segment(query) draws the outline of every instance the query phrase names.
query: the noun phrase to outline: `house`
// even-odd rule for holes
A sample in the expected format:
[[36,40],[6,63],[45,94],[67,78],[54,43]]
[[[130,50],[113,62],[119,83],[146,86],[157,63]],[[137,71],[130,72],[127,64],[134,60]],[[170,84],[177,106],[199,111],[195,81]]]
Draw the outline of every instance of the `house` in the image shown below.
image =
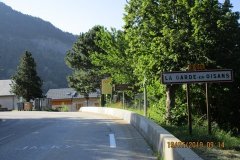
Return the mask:
[[54,109],[59,107],[66,106],[68,107],[70,111],[77,111],[83,106],[99,106],[100,104],[100,95],[98,92],[92,93],[89,94],[89,98],[88,100],[82,95],[78,93],[72,88],[63,88],[59,89],[49,89],[46,95],[47,98],[51,98],[52,106]]
[[0,102],[1,108],[7,108],[9,110],[13,110],[17,109],[17,106],[18,98],[15,94],[14,95],[11,91],[12,80],[0,80]]

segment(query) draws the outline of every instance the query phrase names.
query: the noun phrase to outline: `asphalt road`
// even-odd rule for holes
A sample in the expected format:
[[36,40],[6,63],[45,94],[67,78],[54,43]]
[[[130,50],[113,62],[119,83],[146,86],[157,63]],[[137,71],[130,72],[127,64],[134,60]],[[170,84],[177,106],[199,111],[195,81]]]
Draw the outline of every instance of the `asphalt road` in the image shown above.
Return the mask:
[[135,128],[126,123],[122,120],[107,116],[89,113],[77,112],[28,112],[24,111],[20,112],[14,111],[16,112],[0,112],[0,160],[93,160],[91,159],[98,160],[126,160],[135,159],[140,160],[157,159],[153,155],[153,153],[151,149],[135,129]]

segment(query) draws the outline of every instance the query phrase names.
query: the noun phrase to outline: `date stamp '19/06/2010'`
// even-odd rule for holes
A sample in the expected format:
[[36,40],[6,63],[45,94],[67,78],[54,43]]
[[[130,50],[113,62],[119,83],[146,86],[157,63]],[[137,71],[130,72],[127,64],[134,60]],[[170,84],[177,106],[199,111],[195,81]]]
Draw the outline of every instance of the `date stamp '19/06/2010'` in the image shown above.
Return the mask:
[[172,141],[171,142],[167,142],[168,149],[169,148],[224,148],[224,142],[205,142],[197,141],[187,142],[175,141],[177,142]]

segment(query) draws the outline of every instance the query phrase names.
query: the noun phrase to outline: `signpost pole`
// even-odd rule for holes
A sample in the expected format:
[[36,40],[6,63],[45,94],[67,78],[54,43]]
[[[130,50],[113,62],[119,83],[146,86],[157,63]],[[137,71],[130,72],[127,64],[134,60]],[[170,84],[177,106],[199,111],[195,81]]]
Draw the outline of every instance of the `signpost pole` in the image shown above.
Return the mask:
[[191,109],[190,101],[189,90],[189,84],[186,84],[186,91],[187,101],[188,115],[188,122],[189,130],[189,134],[192,135],[192,124]]
[[206,91],[206,100],[207,114],[208,128],[208,134],[211,135],[211,123],[210,110],[208,98],[208,83],[205,83]]
[[109,102],[111,106],[112,104],[112,93],[109,98],[110,98]]
[[122,101],[123,105],[123,109],[125,109],[125,94],[123,90],[122,94],[123,92],[123,103]]
[[107,101],[108,103],[108,98],[107,94],[105,94],[106,106],[108,107],[107,103],[108,105]]
[[143,85],[144,91],[144,116],[147,116],[147,95],[146,82],[146,77],[144,77],[144,81]]

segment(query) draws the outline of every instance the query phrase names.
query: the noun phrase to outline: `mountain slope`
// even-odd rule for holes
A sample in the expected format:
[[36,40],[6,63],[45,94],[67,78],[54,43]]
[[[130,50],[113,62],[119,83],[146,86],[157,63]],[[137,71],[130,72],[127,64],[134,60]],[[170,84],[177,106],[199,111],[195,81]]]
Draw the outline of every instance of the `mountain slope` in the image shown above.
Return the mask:
[[67,87],[66,77],[70,72],[70,71],[65,64],[64,59],[66,51],[69,50],[77,37],[69,33],[64,32],[59,29],[55,27],[50,23],[42,20],[42,19],[23,14],[19,12],[15,11],[10,7],[1,2],[0,3],[0,79],[6,79],[10,78],[14,74],[16,69],[19,62],[19,58],[26,50],[30,51],[33,55],[37,64],[37,68],[39,76],[41,77],[44,83],[43,89],[46,91],[50,88],[54,88]]

